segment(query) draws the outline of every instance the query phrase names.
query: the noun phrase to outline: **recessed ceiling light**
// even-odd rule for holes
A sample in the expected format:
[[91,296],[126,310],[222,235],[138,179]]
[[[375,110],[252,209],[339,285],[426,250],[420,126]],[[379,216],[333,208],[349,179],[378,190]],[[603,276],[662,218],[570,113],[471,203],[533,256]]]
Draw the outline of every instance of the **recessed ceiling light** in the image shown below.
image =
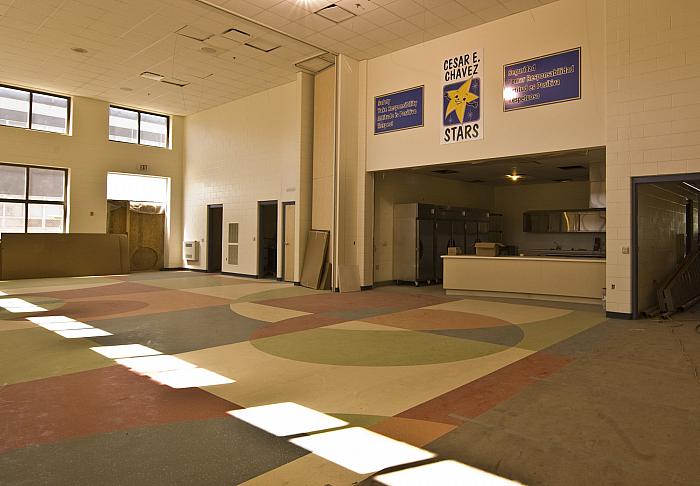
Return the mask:
[[334,22],[335,23],[340,23],[353,17],[357,15],[335,4],[332,4],[319,10],[313,13],[318,15]]
[[157,81],[162,81],[164,78],[164,76],[159,74],[146,71],[141,73],[140,76],[146,79]]
[[312,74],[318,73],[331,66],[335,64],[335,57],[327,53],[326,53],[321,55],[306,59],[295,63],[295,66],[303,70]]
[[217,52],[217,50],[215,48],[206,46],[200,48],[200,51],[207,54],[216,54]]
[[75,47],[70,49],[72,50],[72,51],[80,54],[84,54],[88,53],[88,50],[84,48],[79,47]]
[[189,25],[187,25],[176,31],[176,34],[196,40],[200,41],[204,41],[212,37],[214,35]]
[[252,48],[256,49],[260,51],[268,53],[280,47],[280,45],[272,42],[267,41],[263,39],[253,39],[253,40],[246,42],[245,45]]
[[235,42],[242,43],[247,42],[251,38],[250,34],[242,30],[234,28],[231,28],[221,34],[224,37]]
[[458,171],[451,169],[439,169],[437,170],[433,170],[432,172],[444,175],[453,174],[459,173],[458,172]]
[[133,91],[133,89],[129,87],[120,87],[120,90],[127,92],[129,92]]

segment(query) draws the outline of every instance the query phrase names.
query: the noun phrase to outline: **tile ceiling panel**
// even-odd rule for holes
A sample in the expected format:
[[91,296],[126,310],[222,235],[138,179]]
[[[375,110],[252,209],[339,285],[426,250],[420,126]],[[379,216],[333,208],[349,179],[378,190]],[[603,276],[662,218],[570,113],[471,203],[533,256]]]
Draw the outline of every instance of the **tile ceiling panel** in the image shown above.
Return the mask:
[[[88,96],[135,107],[173,114],[191,114],[295,79],[295,62],[325,51],[344,53],[357,59],[368,59],[547,3],[554,0],[336,0],[98,0],[0,0],[0,37],[4,40],[0,53],[0,83],[14,84],[79,96]],[[267,53],[233,41],[204,43],[175,33],[182,28],[218,37],[232,27],[251,34],[251,38],[282,46]],[[353,14],[350,19],[337,23],[314,13],[334,3]],[[187,81],[189,86],[181,88],[139,78],[144,70]],[[73,52],[75,46],[87,49],[86,55]],[[275,29],[297,39],[277,34]],[[215,5],[238,15],[219,10]]]

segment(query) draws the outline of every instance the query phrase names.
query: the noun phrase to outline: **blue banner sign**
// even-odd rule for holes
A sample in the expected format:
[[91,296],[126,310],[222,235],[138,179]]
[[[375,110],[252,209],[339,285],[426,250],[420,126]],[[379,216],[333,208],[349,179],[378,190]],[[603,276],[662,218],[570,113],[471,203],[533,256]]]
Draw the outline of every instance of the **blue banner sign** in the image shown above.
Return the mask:
[[580,69],[581,47],[515,63],[504,66],[504,111],[510,111],[525,108],[574,100],[581,98],[581,73]]
[[375,97],[375,112],[374,135],[418,127],[422,127],[424,123],[424,87],[420,86],[405,90],[379,96]]

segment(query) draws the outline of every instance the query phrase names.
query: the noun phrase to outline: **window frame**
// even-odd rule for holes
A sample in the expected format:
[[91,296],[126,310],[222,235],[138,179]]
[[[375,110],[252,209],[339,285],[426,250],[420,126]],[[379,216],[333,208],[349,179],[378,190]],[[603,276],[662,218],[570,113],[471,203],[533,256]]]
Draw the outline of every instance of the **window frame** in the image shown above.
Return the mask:
[[[5,88],[24,92],[29,94],[28,127],[20,127],[9,125],[0,125],[0,127],[15,128],[25,130],[29,130],[44,133],[51,133],[59,135],[65,135],[70,136],[72,109],[72,97],[43,91],[8,85],[0,83],[0,88]],[[65,132],[58,132],[54,131],[37,129],[32,127],[33,102],[34,94],[60,98],[67,100],[66,127]]]
[[[170,149],[170,131],[171,119],[170,115],[129,108],[117,105],[110,104],[108,110],[108,141],[113,142],[122,143],[132,145],[138,145],[161,149]],[[130,142],[118,140],[111,140],[109,132],[109,123],[110,109],[113,108],[131,112],[137,114],[137,142]],[[145,144],[141,143],[141,115],[143,114],[160,117],[164,117],[166,120],[166,138],[164,146]]]
[[[68,212],[67,208],[68,194],[68,169],[64,168],[50,167],[21,164],[16,164],[0,163],[0,166],[21,167],[25,169],[25,196],[23,199],[13,198],[5,198],[0,196],[0,203],[16,203],[24,205],[24,230],[21,234],[31,234],[28,232],[29,204],[57,205],[63,207],[63,228],[61,232],[56,234],[67,234],[67,220]],[[62,201],[53,201],[30,199],[30,169],[39,169],[60,171],[64,172],[64,192]],[[2,237],[2,233],[0,233],[0,240]]]

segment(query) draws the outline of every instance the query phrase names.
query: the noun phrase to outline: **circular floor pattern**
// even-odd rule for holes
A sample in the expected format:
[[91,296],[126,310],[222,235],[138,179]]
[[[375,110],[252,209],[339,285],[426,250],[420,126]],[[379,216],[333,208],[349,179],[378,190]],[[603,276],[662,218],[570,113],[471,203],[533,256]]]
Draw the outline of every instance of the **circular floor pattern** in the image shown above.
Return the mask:
[[[280,335],[251,341],[252,345],[265,353],[296,361],[348,366],[408,366],[451,362],[472,359],[504,351],[521,340],[523,335],[518,326],[508,325],[505,335],[498,336],[494,333],[498,328],[469,329],[471,335],[450,336],[432,332],[365,330],[320,328]],[[497,343],[505,339],[509,342],[505,345]],[[477,336],[473,331],[482,331],[483,335]]]

